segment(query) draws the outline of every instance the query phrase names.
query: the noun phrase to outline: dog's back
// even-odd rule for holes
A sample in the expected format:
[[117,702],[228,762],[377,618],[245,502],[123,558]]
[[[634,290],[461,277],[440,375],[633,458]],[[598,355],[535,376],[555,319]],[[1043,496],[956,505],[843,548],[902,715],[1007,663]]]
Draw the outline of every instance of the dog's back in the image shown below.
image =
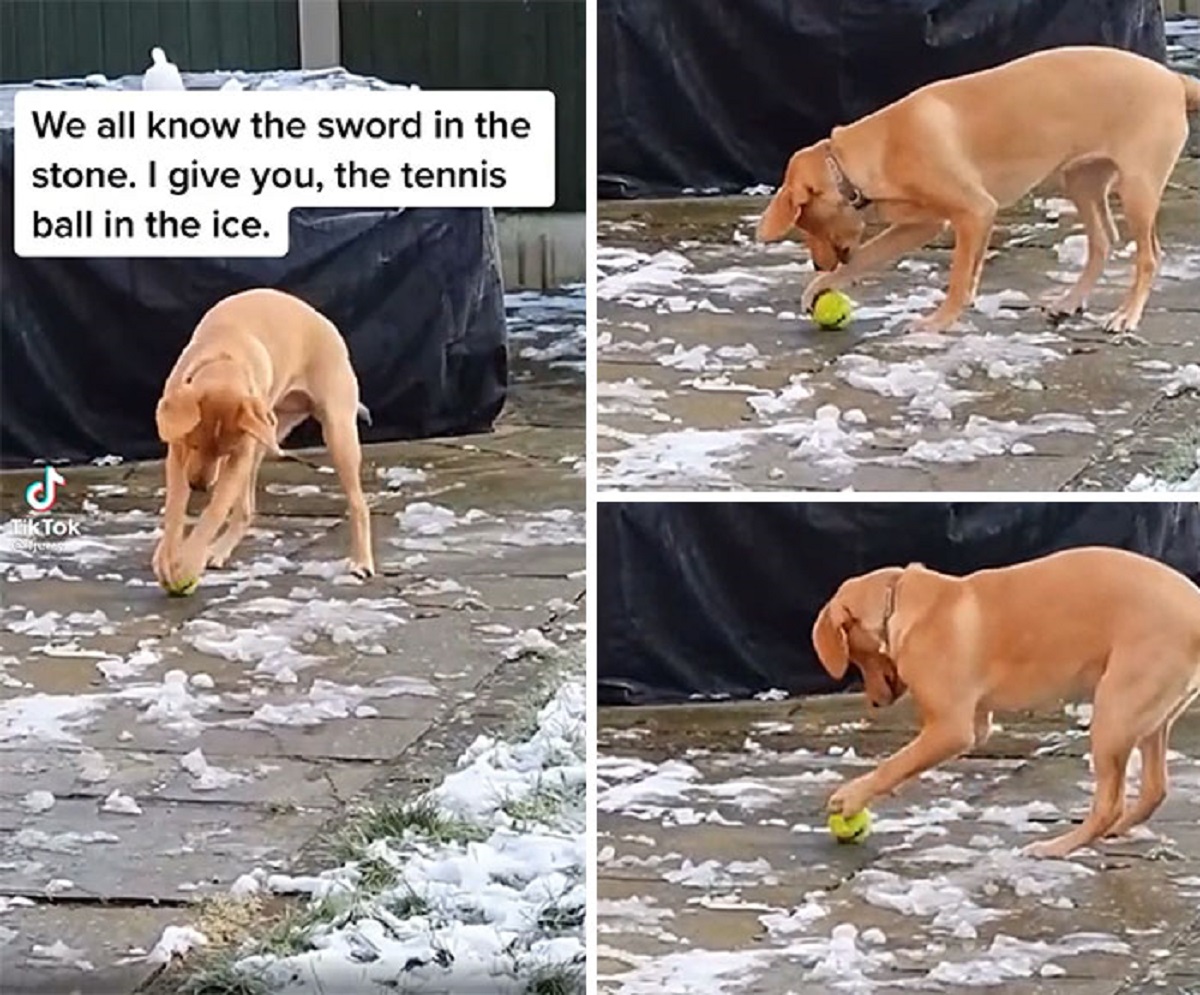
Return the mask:
[[176,367],[177,373],[184,374],[188,368],[212,355],[226,353],[243,360],[254,368],[271,402],[291,389],[306,390],[313,378],[323,376],[322,371],[349,363],[348,350],[337,328],[317,310],[291,294],[269,288],[255,288],[224,298],[207,311],[198,324],[188,346]]
[[995,660],[1004,660],[997,672],[1003,674],[1001,699],[1021,698],[1021,685],[1044,688],[1050,695],[1089,693],[1114,659],[1123,662],[1120,655],[1141,650],[1148,657],[1137,664],[1149,670],[1190,666],[1200,681],[1200,589],[1181,573],[1149,557],[1113,548],[1083,546],[1010,567],[980,571],[962,579]]
[[1091,546],[1068,549],[1009,567],[979,571],[964,578],[980,590],[994,591],[1010,603],[1015,599],[1047,605],[1047,598],[1060,611],[1077,610],[1099,624],[1125,625],[1133,615],[1156,614],[1159,609],[1175,614],[1192,612],[1192,625],[1200,636],[1200,588],[1180,572],[1150,557],[1113,547]]

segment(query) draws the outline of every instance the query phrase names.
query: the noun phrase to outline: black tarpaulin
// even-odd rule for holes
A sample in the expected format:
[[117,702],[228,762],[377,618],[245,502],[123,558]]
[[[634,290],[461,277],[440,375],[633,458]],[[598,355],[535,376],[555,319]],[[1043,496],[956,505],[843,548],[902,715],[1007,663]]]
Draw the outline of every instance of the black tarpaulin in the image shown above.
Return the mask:
[[[13,88],[0,88],[0,463],[20,467],[38,459],[79,462],[111,454],[134,460],[162,455],[153,413],[164,380],[202,314],[225,295],[256,286],[277,287],[304,299],[330,318],[344,334],[373,425],[359,427],[365,442],[460,434],[488,430],[505,402],[508,370],[503,291],[492,212],[468,209],[296,210],[291,214],[289,254],[279,259],[20,259],[13,252]],[[320,441],[311,423],[288,441],[295,446]],[[361,76],[315,73],[324,85],[362,80]],[[304,74],[269,74],[291,87]],[[250,88],[268,74],[238,74]]]
[[777,184],[790,153],[934,80],[985,69],[1044,48],[1092,43],[1123,48],[1163,61],[1166,52],[1159,0],[710,0],[598,0],[598,186],[602,197],[668,195],[685,190],[732,193],[757,184]]
[[597,515],[598,692],[601,704],[637,704],[723,696],[744,698],[776,687],[798,695],[837,689],[815,657],[809,634],[819,609],[845,578],[880,567],[917,561],[952,575],[1007,565],[1075,546],[1108,545],[1139,552],[1170,564],[1200,583],[1200,504],[1140,503],[807,503],[601,503]]

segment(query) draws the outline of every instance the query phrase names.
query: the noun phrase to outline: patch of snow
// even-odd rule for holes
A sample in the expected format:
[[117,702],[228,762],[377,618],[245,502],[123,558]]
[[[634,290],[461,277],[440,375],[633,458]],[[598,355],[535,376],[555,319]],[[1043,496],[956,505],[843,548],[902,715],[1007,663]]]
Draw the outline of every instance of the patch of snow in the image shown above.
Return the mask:
[[118,789],[114,789],[106,798],[101,807],[101,811],[134,816],[143,814],[143,810],[133,798],[124,794]]
[[194,791],[222,790],[250,779],[248,774],[234,772],[209,763],[199,747],[180,758],[180,765],[193,779],[190,786]]

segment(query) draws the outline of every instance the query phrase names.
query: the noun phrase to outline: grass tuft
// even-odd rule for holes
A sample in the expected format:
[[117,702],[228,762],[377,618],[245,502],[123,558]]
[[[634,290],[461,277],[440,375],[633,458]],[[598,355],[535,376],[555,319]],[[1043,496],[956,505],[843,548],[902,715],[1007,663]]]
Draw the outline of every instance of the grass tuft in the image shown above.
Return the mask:
[[[279,957],[285,957],[304,952],[311,948],[311,932],[317,925],[340,924],[352,915],[355,899],[350,896],[328,896],[319,902],[291,902],[254,946],[253,954],[272,954]],[[239,956],[245,956],[244,950]]]
[[360,875],[358,886],[358,890],[365,895],[376,895],[395,884],[397,879],[396,870],[384,860],[373,858],[366,858],[358,861],[357,865]]
[[179,979],[178,987],[173,989],[179,995],[270,995],[271,989],[261,976],[236,968],[233,959],[226,954],[219,954],[201,961],[186,977]]
[[1189,478],[1197,470],[1197,453],[1200,448],[1200,428],[1190,431],[1174,443],[1153,471],[1154,476],[1171,483],[1179,483]]
[[546,933],[553,935],[558,935],[582,929],[585,918],[585,906],[578,904],[565,904],[551,903],[544,907],[539,914],[537,921],[538,928]]
[[525,985],[523,995],[584,995],[585,989],[584,968],[580,965],[568,965],[540,970]]
[[364,810],[341,834],[334,848],[337,856],[344,860],[364,860],[364,852],[371,843],[381,840],[401,840],[412,835],[442,843],[465,843],[486,839],[486,833],[483,829],[468,822],[447,815],[439,810],[431,799],[421,799],[413,802],[387,803]]
[[518,830],[549,824],[567,808],[582,808],[586,800],[586,785],[581,783],[569,785],[549,784],[539,781],[532,792],[522,798],[513,798],[504,802],[501,808],[513,821]]
[[411,891],[389,897],[384,906],[386,910],[399,918],[407,918],[426,915],[431,911],[431,907],[425,898]]

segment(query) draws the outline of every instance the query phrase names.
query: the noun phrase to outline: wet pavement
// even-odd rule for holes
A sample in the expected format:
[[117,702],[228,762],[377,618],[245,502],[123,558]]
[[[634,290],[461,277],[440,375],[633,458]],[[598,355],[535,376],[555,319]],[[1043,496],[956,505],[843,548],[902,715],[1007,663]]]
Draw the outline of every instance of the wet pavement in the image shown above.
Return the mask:
[[793,701],[601,710],[599,733],[599,991],[616,995],[750,993],[778,995],[915,990],[1078,995],[1191,995],[1200,990],[1200,711],[1193,709],[1178,722],[1171,743],[1171,795],[1144,832],[1060,862],[1021,857],[1016,848],[1080,817],[1091,798],[1085,723],[1080,715],[1009,716],[983,752],[928,773],[897,797],[874,803],[875,830],[864,844],[838,846],[827,833],[821,813],[826,796],[841,782],[908,739],[915,721],[903,706],[866,723],[860,695]]
[[1136,340],[1115,338],[1100,327],[1099,318],[1114,308],[1130,279],[1128,248],[1114,256],[1085,316],[1052,326],[1036,305],[1043,295],[1065,289],[1081,268],[1084,241],[1072,206],[1048,191],[1001,214],[977,302],[954,331],[943,335],[907,335],[902,323],[940,299],[949,261],[948,242],[938,243],[849,291],[858,306],[855,321],[844,331],[820,331],[798,312],[800,293],[812,274],[806,251],[796,244],[757,246],[752,237],[764,196],[601,204],[599,254],[598,483],[608,489],[1100,490],[1184,480],[1196,470],[1200,407],[1200,159],[1183,158],[1175,170],[1159,216],[1164,265]]
[[[198,900],[227,892],[232,881],[257,866],[289,870],[352,805],[383,790],[392,801],[417,792],[439,777],[479,731],[500,726],[529,692],[529,647],[582,639],[585,549],[583,393],[580,357],[561,345],[563,335],[582,343],[581,294],[574,299],[513,297],[513,395],[496,431],[488,435],[366,447],[363,474],[371,508],[378,577],[363,584],[346,574],[343,505],[335,475],[288,461],[264,465],[256,526],[228,570],[208,572],[194,597],[169,600],[155,585],[149,566],[161,501],[162,469],[157,463],[64,469],[68,482],[54,516],[79,522],[79,535],[33,549],[0,532],[4,591],[0,625],[0,991],[128,992],[153,970],[144,957],[166,925],[189,923]],[[3,517],[17,513],[29,473],[0,474]],[[325,465],[323,449],[305,454]]]

